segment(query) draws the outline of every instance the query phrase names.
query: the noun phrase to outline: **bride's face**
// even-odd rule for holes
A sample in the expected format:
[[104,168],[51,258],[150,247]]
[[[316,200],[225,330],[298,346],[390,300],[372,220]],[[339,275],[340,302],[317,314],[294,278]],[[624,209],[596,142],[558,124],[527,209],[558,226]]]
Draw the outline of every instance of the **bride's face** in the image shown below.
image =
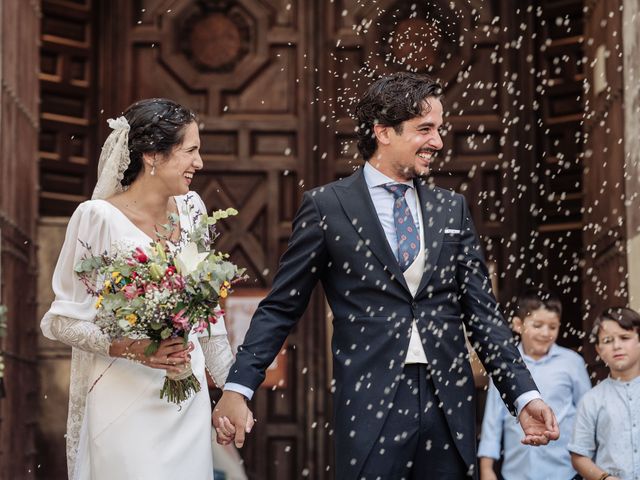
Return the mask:
[[185,195],[190,189],[190,185],[196,171],[202,169],[203,163],[199,153],[200,143],[199,131],[196,122],[192,122],[185,127],[185,132],[182,143],[178,145],[168,154],[164,160],[156,165],[156,175],[168,189],[168,194],[172,196],[177,195]]

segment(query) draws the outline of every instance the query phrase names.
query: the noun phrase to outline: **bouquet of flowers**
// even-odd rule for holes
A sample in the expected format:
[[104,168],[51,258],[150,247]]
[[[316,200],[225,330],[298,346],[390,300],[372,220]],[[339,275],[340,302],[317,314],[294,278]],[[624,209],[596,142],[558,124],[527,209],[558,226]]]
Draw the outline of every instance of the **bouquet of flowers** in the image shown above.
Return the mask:
[[[83,244],[88,252],[74,269],[92,295],[97,296],[96,307],[98,311],[95,322],[112,339],[126,337],[138,339],[147,338],[152,341],[145,351],[146,356],[156,352],[161,340],[181,337],[187,345],[189,333],[193,330],[198,333],[207,332],[223,313],[219,306],[219,299],[227,296],[233,284],[244,278],[244,269],[240,269],[228,260],[228,255],[211,250],[211,245],[216,236],[215,224],[219,219],[238,214],[235,209],[215,211],[211,216],[201,215],[196,220],[196,228],[187,234],[187,242],[175,247],[169,241],[151,243],[147,248],[114,248],[112,252],[93,255],[89,245]],[[170,402],[179,404],[201,388],[188,363],[184,370],[177,374],[168,372],[159,396]],[[177,224],[177,215],[172,215],[169,220],[172,225]]]

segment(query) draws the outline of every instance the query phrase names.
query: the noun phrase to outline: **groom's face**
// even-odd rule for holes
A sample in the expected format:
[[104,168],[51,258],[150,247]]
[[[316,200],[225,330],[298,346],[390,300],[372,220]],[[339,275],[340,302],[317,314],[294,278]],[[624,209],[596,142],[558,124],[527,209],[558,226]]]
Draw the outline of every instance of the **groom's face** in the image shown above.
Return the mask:
[[442,103],[436,97],[428,97],[424,103],[424,107],[421,115],[413,118],[402,123],[400,131],[392,128],[389,129],[389,142],[385,149],[384,157],[395,177],[402,180],[410,180],[417,176],[425,176],[429,173],[430,165],[435,155],[443,146],[440,130],[443,123],[443,110]]

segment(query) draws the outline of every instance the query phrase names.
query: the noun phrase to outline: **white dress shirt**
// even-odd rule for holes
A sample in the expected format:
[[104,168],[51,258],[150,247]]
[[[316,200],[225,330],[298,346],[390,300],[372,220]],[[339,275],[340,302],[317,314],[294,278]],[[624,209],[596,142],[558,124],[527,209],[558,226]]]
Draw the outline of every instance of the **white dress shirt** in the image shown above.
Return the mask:
[[[372,201],[388,242],[394,255],[397,253],[397,239],[396,230],[393,213],[395,200],[394,195],[382,186],[392,184],[402,184],[411,187],[406,190],[405,197],[408,206],[410,210],[418,231],[421,232],[420,217],[418,213],[418,199],[415,190],[415,186],[412,181],[398,182],[390,178],[382,173],[370,164],[370,162],[366,162],[363,169],[363,173],[368,189]],[[423,236],[421,233],[421,241],[423,241]]]
[[[390,247],[396,258],[398,245],[394,214],[395,196],[383,186],[390,184],[403,184],[409,187],[405,193],[405,199],[410,210],[420,238],[419,254],[414,261],[404,273],[405,279],[412,295],[416,295],[424,270],[424,248],[425,242],[421,210],[418,206],[418,199],[413,181],[398,182],[383,174],[368,162],[366,162],[363,171],[364,177],[375,209]],[[418,332],[416,321],[413,318],[410,339],[404,364],[428,364],[422,342]]]

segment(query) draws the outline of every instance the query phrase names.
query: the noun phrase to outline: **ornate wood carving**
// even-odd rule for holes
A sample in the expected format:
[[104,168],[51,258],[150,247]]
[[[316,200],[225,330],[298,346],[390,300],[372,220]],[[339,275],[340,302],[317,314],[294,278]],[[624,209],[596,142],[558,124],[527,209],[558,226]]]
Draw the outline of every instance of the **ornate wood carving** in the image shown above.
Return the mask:
[[[251,278],[248,288],[269,288],[278,264],[279,255],[285,249],[293,218],[303,190],[313,180],[310,130],[308,98],[312,97],[312,84],[304,69],[304,54],[311,50],[309,23],[313,14],[309,3],[253,0],[195,2],[190,0],[174,1],[168,9],[166,2],[118,0],[104,3],[101,18],[107,19],[103,46],[110,43],[103,59],[101,75],[104,84],[119,88],[126,84],[124,91],[107,93],[104,97],[104,118],[115,115],[135,99],[156,96],[170,97],[196,110],[199,116],[204,168],[195,178],[193,188],[198,191],[210,209],[232,206],[239,210],[239,216],[219,224],[218,248],[231,254],[232,260],[246,267]],[[311,411],[307,408],[317,381],[315,372],[302,373],[313,360],[313,351],[304,346],[313,325],[312,318],[305,318],[289,338],[287,353],[289,371],[286,388],[258,390],[252,405],[256,416],[265,427],[256,429],[243,452],[251,478],[295,479],[313,459],[311,432],[300,426],[310,424]],[[123,62],[122,69],[111,68],[111,60]]]
[[353,16],[358,21],[356,31],[365,37],[364,52],[368,68],[379,73],[408,69],[433,74],[445,82],[450,81],[469,60],[471,49],[471,42],[460,41],[465,30],[469,30],[474,15],[469,8],[450,8],[449,3],[444,1],[410,3],[392,0],[386,0],[381,2],[364,4],[356,11],[347,10],[347,16]]
[[355,101],[374,76],[405,69],[429,73],[445,84],[445,107],[448,126],[444,148],[436,163],[433,175],[436,185],[457,190],[466,194],[479,231],[485,240],[487,255],[495,264],[500,275],[498,282],[502,300],[508,300],[514,292],[514,283],[506,281],[510,277],[508,255],[515,251],[516,243],[508,241],[514,221],[513,208],[505,208],[512,203],[515,182],[513,175],[508,174],[514,154],[512,143],[506,140],[510,126],[508,115],[510,100],[515,94],[504,88],[502,79],[513,65],[499,62],[509,35],[490,24],[493,18],[503,13],[490,3],[475,10],[473,3],[450,6],[449,2],[427,2],[413,4],[397,1],[378,2],[374,5],[351,0],[342,0],[326,5],[324,17],[328,19],[325,32],[328,47],[321,66],[322,114],[330,127],[321,130],[322,157],[326,155],[328,168],[321,173],[321,182],[348,174],[360,162],[353,140],[355,124],[349,115]]
[[[322,130],[322,144],[331,146],[323,153],[329,159],[325,180],[348,174],[359,162],[353,141],[355,125],[348,115],[370,77],[404,68],[429,72],[445,84],[445,114],[449,125],[444,148],[432,176],[436,184],[466,194],[489,261],[496,267],[498,298],[508,307],[515,294],[528,283],[543,283],[558,291],[566,305],[568,326],[562,342],[577,347],[581,341],[581,269],[582,171],[580,137],[582,62],[580,2],[549,1],[513,12],[506,4],[490,3],[449,6],[438,2],[413,5],[390,1],[373,6],[345,0],[329,8],[326,43],[330,46],[322,76],[323,113],[330,127]],[[410,63],[415,59],[435,59],[439,49],[444,49],[433,64]],[[404,58],[393,54],[394,45],[403,47]],[[414,35],[422,41],[405,42]],[[397,35],[409,26],[408,35]]]
[[240,8],[221,10],[219,5],[214,4],[208,7],[201,2],[201,7],[193,11],[183,24],[178,33],[178,38],[182,39],[182,50],[198,70],[205,72],[233,72],[237,65],[247,54],[253,41],[251,24],[245,13]]

